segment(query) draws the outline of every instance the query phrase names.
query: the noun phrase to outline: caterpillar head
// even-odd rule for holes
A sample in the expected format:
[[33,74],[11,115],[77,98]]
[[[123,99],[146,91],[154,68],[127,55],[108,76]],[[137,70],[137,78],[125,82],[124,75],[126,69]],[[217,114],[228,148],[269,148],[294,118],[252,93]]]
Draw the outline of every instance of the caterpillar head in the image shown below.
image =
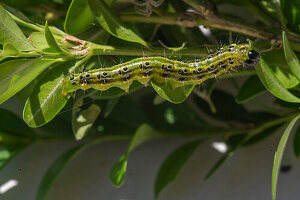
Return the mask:
[[244,62],[244,65],[248,67],[253,67],[259,62],[260,56],[258,52],[254,50],[249,50],[247,53],[247,58]]

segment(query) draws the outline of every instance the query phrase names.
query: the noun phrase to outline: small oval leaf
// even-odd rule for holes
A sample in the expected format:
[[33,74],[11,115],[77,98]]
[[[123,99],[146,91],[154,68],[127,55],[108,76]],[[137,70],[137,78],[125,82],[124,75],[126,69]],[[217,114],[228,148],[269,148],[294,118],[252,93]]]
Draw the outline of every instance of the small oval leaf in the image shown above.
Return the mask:
[[171,83],[170,82],[164,83],[159,83],[153,80],[151,82],[152,86],[159,95],[163,98],[173,103],[174,103],[178,104],[183,102],[189,96],[192,91],[194,87],[194,85],[185,85],[181,87],[175,88],[175,89],[173,88]]
[[91,9],[99,24],[108,32],[112,35],[116,37],[127,41],[139,43],[140,44],[147,47],[151,46],[146,42],[139,36],[133,31],[124,25],[112,10],[112,9],[108,7],[104,0],[88,0],[90,8]]
[[[57,64],[43,73],[38,82],[35,86],[31,95],[26,101],[23,113],[23,118],[26,123],[31,127],[38,127],[43,125],[47,123],[53,119],[65,105],[71,96],[72,94],[70,93],[65,96],[63,94],[63,88],[62,83],[64,79],[64,74],[67,74],[69,69],[74,66],[75,66],[72,60],[67,62]],[[58,69],[65,69],[62,71]]]
[[95,19],[93,14],[90,9],[88,3],[88,1],[84,0],[73,0],[70,5],[67,14],[64,25],[64,28],[67,33],[72,35],[77,34],[86,30],[92,26]]

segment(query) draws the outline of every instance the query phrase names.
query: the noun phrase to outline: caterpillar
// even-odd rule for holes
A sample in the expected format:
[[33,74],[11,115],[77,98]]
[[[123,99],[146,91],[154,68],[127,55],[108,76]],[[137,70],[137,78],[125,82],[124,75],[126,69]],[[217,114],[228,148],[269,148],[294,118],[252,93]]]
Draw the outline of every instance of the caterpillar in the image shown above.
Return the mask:
[[232,44],[219,49],[216,53],[208,55],[206,58],[193,60],[186,62],[168,59],[163,57],[147,57],[137,58],[130,61],[107,68],[102,68],[76,73],[65,77],[63,81],[63,92],[65,95],[76,90],[81,89],[85,90],[91,88],[102,91],[106,90],[112,87],[118,87],[128,92],[130,86],[134,80],[138,81],[146,86],[148,82],[152,79],[159,83],[170,82],[173,88],[176,88],[188,84],[196,85],[201,83],[208,79],[216,77],[229,71],[236,71],[236,69],[242,66],[251,67],[255,66],[259,60],[259,53],[253,49],[252,50],[248,44]]

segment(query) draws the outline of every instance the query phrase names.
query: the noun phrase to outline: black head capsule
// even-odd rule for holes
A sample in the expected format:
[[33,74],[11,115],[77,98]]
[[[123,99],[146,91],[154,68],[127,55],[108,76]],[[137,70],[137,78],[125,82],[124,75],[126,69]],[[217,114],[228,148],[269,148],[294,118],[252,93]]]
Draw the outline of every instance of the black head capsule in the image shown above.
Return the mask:
[[125,67],[122,69],[126,72],[128,69],[129,68]]
[[103,72],[103,76],[107,76],[107,72]]
[[145,65],[148,66],[151,64],[149,62],[145,62]]
[[139,68],[142,69],[143,67],[142,63],[141,65],[140,63]]
[[82,80],[83,78],[82,74],[81,76],[80,74],[79,79]]
[[260,57],[258,52],[254,50],[250,50],[248,53],[248,57],[244,62],[245,65],[249,67],[254,67],[259,61]]
[[85,74],[86,79],[87,78],[90,77],[90,74]]

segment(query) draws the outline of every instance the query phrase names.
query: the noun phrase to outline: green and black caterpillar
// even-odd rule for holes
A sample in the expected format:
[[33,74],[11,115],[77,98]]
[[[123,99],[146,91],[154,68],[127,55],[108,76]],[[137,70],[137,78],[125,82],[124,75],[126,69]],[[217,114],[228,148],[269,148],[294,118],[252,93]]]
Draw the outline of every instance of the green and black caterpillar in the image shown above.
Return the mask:
[[186,84],[196,85],[201,83],[208,79],[216,77],[230,71],[236,71],[236,69],[242,66],[251,67],[255,66],[259,60],[259,53],[253,49],[252,50],[248,44],[232,44],[219,49],[216,53],[208,55],[206,58],[201,59],[197,59],[187,62],[173,60],[162,57],[147,57],[137,58],[130,61],[107,68],[100,68],[73,74],[66,77],[63,82],[64,94],[80,89],[86,90],[87,89],[92,88],[103,91],[113,87],[118,87],[126,91],[128,91],[131,84],[135,80],[145,85],[152,79],[159,83],[170,82],[173,88],[177,88]]

